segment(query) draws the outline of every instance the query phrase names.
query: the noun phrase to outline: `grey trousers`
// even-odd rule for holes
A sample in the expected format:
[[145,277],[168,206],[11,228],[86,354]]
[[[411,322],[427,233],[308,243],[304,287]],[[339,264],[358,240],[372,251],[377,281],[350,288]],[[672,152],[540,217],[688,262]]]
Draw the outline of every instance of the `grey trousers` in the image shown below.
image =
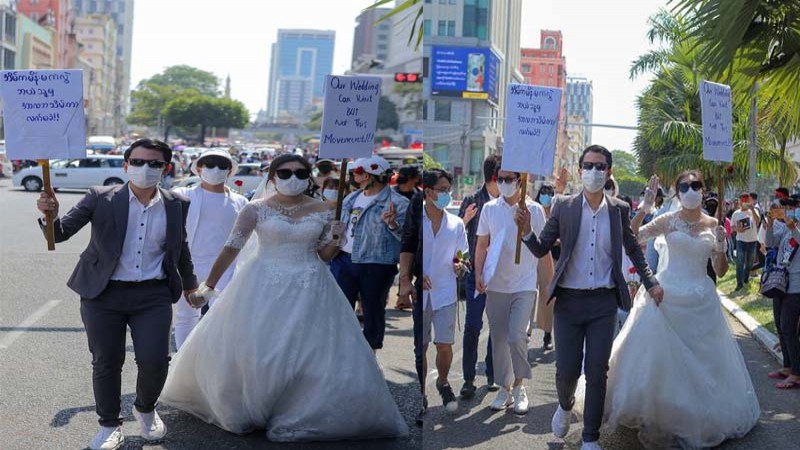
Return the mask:
[[523,378],[530,379],[532,375],[527,353],[528,349],[528,341],[527,330],[536,296],[536,291],[526,291],[509,294],[487,291],[486,310],[488,318],[492,345],[492,356],[495,381],[502,386],[511,386],[516,378]]
[[603,289],[579,291],[557,288],[556,293],[557,298],[554,310],[554,336],[556,343],[556,384],[560,406],[568,411],[574,407],[575,394],[583,363],[586,383],[583,442],[594,442],[598,440],[605,402],[608,365],[613,343],[617,314],[616,290]]
[[111,285],[94,299],[81,298],[81,314],[86,331],[93,364],[93,387],[99,423],[103,426],[114,427],[121,425],[121,374],[126,355],[126,332],[130,327],[138,373],[134,406],[139,412],[148,413],[154,410],[167,376],[170,358],[169,354],[170,332],[172,317],[172,295],[168,284],[165,280],[157,283],[123,286]]

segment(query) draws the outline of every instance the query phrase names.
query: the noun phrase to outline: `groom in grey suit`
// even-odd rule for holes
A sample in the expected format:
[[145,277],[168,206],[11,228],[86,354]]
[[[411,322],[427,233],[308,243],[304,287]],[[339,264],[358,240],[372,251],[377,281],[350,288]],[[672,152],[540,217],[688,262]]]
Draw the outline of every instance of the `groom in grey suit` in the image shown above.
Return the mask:
[[[126,354],[126,330],[130,327],[138,370],[134,415],[140,424],[142,436],[147,440],[159,440],[166,434],[166,428],[154,409],[166,379],[169,363],[169,342],[173,305],[184,294],[188,297],[198,287],[187,242],[185,226],[189,203],[186,199],[158,187],[161,177],[169,171],[172,152],[168,145],[159,141],[143,139],[133,143],[124,155],[124,167],[130,182],[123,185],[91,188],[84,198],[64,216],[55,220],[55,242],[65,242],[87,224],[91,223],[91,239],[67,284],[81,297],[81,316],[86,330],[93,368],[93,389],[101,428],[90,445],[90,449],[115,449],[121,447],[124,439],[121,432],[121,373]],[[42,213],[58,217],[58,203],[53,193],[42,193],[37,205]]]
[[593,145],[585,149],[580,159],[580,173],[584,189],[579,194],[561,199],[555,204],[542,232],[538,237],[531,232],[529,212],[524,208],[517,211],[517,225],[523,228],[523,242],[536,257],[544,257],[560,238],[561,253],[547,298],[549,302],[556,298],[554,332],[556,344],[556,383],[560,405],[553,419],[552,426],[555,436],[563,438],[569,430],[577,385],[585,355],[586,394],[582,450],[597,450],[605,400],[608,365],[612,347],[617,309],[630,310],[632,301],[622,272],[622,250],[627,253],[648,291],[658,304],[663,299],[663,292],[647,264],[642,251],[630,227],[630,212],[627,203],[604,195],[603,186],[612,174],[612,155],[605,147]]

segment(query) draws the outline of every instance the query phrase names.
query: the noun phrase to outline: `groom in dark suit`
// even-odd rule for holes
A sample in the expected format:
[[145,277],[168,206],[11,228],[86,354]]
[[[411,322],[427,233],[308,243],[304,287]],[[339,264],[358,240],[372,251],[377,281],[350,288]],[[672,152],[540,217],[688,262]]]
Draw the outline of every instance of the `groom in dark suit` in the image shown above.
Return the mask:
[[[157,186],[163,175],[169,172],[172,152],[168,145],[157,140],[144,139],[134,142],[124,153],[124,168],[130,181],[123,185],[91,188],[84,198],[63,217],[55,219],[55,242],[66,241],[88,223],[92,224],[90,241],[67,284],[81,296],[81,316],[86,330],[93,368],[93,389],[101,428],[90,445],[91,449],[116,449],[121,447],[124,439],[121,430],[121,373],[126,354],[126,330],[130,327],[138,370],[137,386],[133,412],[146,440],[159,440],[166,434],[166,428],[154,409],[166,379],[169,365],[169,343],[173,303],[195,291],[197,283],[186,238],[185,224],[190,201]],[[37,204],[39,211],[58,217],[58,202],[51,192],[41,194]],[[39,224],[45,230],[41,218]]]
[[593,145],[585,149],[580,159],[580,173],[584,189],[579,194],[561,199],[554,205],[549,219],[539,237],[531,232],[529,212],[524,208],[517,211],[517,223],[523,230],[523,241],[536,257],[544,257],[560,238],[561,253],[547,298],[549,302],[556,298],[554,332],[556,343],[556,383],[560,405],[553,418],[552,427],[555,435],[563,439],[569,429],[577,384],[585,356],[586,394],[582,450],[599,450],[599,430],[603,415],[608,367],[613,341],[617,308],[627,310],[631,309],[631,300],[622,270],[622,250],[627,253],[653,299],[659,304],[663,298],[663,292],[647,264],[640,246],[630,227],[630,212],[627,204],[615,198],[604,196],[603,187],[612,174],[612,155],[605,147]]

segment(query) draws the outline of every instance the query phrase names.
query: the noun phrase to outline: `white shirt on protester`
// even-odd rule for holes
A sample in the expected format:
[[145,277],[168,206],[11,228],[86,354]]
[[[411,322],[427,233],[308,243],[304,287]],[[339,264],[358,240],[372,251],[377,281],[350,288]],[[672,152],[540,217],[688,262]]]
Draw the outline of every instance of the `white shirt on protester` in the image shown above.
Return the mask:
[[438,233],[434,234],[432,220],[428,217],[425,205],[423,205],[423,274],[431,279],[432,290],[425,292],[424,301],[430,300],[434,311],[438,310],[453,304],[457,301],[457,278],[453,268],[453,260],[459,250],[466,254],[469,250],[465,228],[462,220],[457,216],[443,210],[443,216]]
[[[482,208],[477,231],[477,236],[490,236],[490,247],[498,244],[502,246],[494,275],[488,282],[487,290],[500,293],[513,293],[529,291],[538,291],[537,281],[538,258],[534,257],[532,253],[523,248],[521,252],[520,264],[515,264],[517,229],[515,214],[518,207],[516,203],[511,206],[503,196],[485,204]],[[540,234],[544,226],[545,216],[543,206],[527,198],[526,203],[531,214],[531,226],[534,233]],[[493,237],[503,235],[503,242],[494,242]]]
[[758,239],[758,235],[757,220],[754,219],[757,213],[753,213],[751,209],[746,211],[739,209],[732,214],[731,221],[734,229],[738,226],[740,221],[745,219],[749,219],[750,228],[740,233],[737,233],[736,240],[747,243],[756,242]]
[[[203,199],[199,203],[200,210],[193,241],[189,243],[193,262],[200,263],[213,263],[219,255],[235,224],[239,212],[243,206],[227,200],[228,194],[211,192],[201,188],[198,193]],[[192,204],[190,208],[196,206]]]
[[166,247],[166,240],[167,218],[164,202],[159,189],[156,189],[156,193],[152,200],[145,206],[139,201],[128,186],[129,196],[129,207],[127,227],[121,256],[110,280],[127,281],[140,281],[167,278],[163,268],[163,263]]
[[345,235],[345,242],[342,248],[342,251],[351,254],[353,250],[353,245],[355,229],[363,211],[377,198],[378,194],[370,196],[366,196],[364,192],[362,191],[355,200],[352,209],[350,213],[350,217]]
[[582,210],[581,221],[577,239],[563,276],[558,285],[563,288],[585,290],[603,288],[609,288],[614,285],[612,271],[613,263],[608,204],[605,195],[596,212],[592,210],[584,195],[582,197]]

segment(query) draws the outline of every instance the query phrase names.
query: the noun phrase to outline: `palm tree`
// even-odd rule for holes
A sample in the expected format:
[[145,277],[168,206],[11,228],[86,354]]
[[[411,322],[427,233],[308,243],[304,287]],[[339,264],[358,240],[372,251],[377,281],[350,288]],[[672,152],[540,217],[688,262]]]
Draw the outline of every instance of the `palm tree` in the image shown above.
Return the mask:
[[[652,44],[660,44],[657,48],[643,55],[633,63],[630,73],[632,79],[649,72],[655,75],[650,84],[637,99],[639,131],[634,146],[645,174],[655,173],[665,180],[672,180],[682,171],[689,168],[700,168],[709,184],[719,181],[717,166],[714,162],[704,161],[702,153],[702,131],[699,86],[706,70],[702,61],[702,47],[697,45],[691,35],[691,27],[685,19],[661,10],[649,20],[651,27],[648,36]],[[727,174],[723,180],[726,184],[738,186],[746,183],[749,163],[748,156],[748,109],[735,107],[733,113],[734,160],[732,172]],[[783,174],[783,180],[795,179],[796,171],[774,147],[775,140],[773,131],[765,128],[759,134],[757,161],[757,170],[761,172],[777,173],[782,161],[790,167]]]
[[[413,16],[413,20],[408,42],[409,46],[416,36],[415,49],[418,49],[422,42],[424,32],[424,28],[421,23],[423,19],[423,7],[422,0],[405,0],[397,5],[388,13],[379,19],[376,24],[405,12],[416,9],[416,13]],[[376,0],[376,2],[365,10],[377,8],[388,4],[396,0]],[[406,20],[412,16],[409,14]]]

